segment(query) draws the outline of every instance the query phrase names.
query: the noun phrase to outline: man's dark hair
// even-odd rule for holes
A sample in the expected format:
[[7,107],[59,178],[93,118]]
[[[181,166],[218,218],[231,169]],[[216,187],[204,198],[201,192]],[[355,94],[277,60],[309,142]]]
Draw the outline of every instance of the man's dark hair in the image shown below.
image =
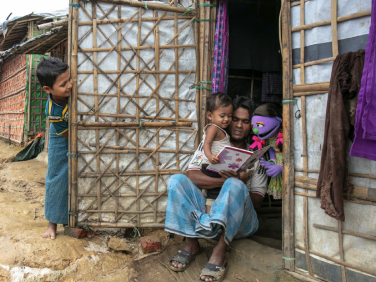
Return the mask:
[[37,76],[39,81],[42,86],[47,86],[51,88],[53,88],[53,86],[56,81],[57,77],[63,73],[69,68],[67,64],[63,62],[58,58],[54,57],[51,57],[47,58],[42,58],[37,68]]
[[282,118],[282,108],[280,105],[273,103],[265,103],[257,108],[254,112],[253,115],[271,117],[277,117]]
[[221,92],[217,92],[217,93],[212,94],[207,98],[206,109],[207,111],[212,112],[214,111],[220,107],[226,107],[232,104],[232,99],[226,94]]
[[249,116],[250,120],[253,115],[254,110],[256,109],[258,105],[251,99],[247,97],[243,96],[238,96],[240,97],[235,98],[232,103],[233,103],[233,111],[235,111],[239,108],[243,108],[249,111]]

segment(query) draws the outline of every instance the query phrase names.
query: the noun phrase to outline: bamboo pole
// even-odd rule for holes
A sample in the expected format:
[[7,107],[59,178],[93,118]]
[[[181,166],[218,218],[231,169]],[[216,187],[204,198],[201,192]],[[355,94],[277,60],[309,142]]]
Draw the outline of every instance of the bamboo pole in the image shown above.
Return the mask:
[[293,97],[294,96],[295,97],[308,96],[322,94],[328,93],[328,91],[323,90],[325,91],[320,91],[304,92],[300,92],[294,93]]
[[[367,10],[343,16],[337,18],[337,22],[341,22],[349,20],[367,16],[371,15],[371,9]],[[309,29],[317,27],[331,24],[332,20],[330,19],[331,20],[326,20],[309,24],[305,25],[303,25],[292,28],[292,32]]]
[[[179,122],[179,103],[177,100],[179,97],[179,59],[178,48],[174,48],[175,54],[175,72],[176,70],[175,77],[175,123]],[[176,169],[179,169],[180,165],[179,152],[179,141],[180,143],[179,136],[179,130],[175,131],[176,160]],[[174,33],[175,37],[174,42],[176,46],[179,45],[178,38],[177,33],[178,35],[178,16],[177,12],[175,12],[174,17],[175,17],[174,22]],[[176,8],[177,8],[178,1],[176,0],[174,2],[175,9]]]
[[[283,202],[283,256],[287,258],[295,258],[294,241],[294,196],[293,192],[294,184],[294,161],[293,138],[293,107],[292,103],[285,103],[283,106],[283,125],[284,133],[283,156],[284,160],[283,173],[283,190],[282,194]],[[283,99],[288,100],[292,99],[293,95],[292,78],[292,66],[291,25],[290,2],[282,1],[283,4],[281,9],[282,23],[282,47],[283,69]],[[295,264],[294,260],[284,260],[284,268],[293,271],[295,270]]]
[[[200,67],[201,63],[200,56],[200,30],[199,25],[197,21],[194,22],[195,41],[196,49],[195,47],[196,59],[196,70],[201,68]],[[202,127],[202,123],[203,115],[201,102],[200,89],[196,89],[196,97],[195,97],[197,108],[198,109],[197,113],[198,131],[201,133],[203,129]],[[196,136],[195,143],[195,148],[199,147],[198,146],[201,141],[201,134],[197,134]],[[200,73],[198,70],[195,74],[195,85],[199,85],[200,77]],[[198,1],[196,1],[195,4],[196,10],[198,10]]]
[[188,126],[188,127],[192,125],[192,122],[79,122],[78,125],[86,127],[95,127],[93,126],[100,127],[125,127],[123,128],[132,127],[140,127],[138,128],[147,127],[171,127],[184,126]]
[[[357,237],[374,241],[376,241],[376,236],[358,232],[353,231],[349,230],[342,230],[341,233],[344,234],[353,236]],[[335,228],[319,224],[313,224],[313,227],[319,229],[330,231],[338,233],[339,231],[340,230]]]
[[[154,36],[155,40],[155,70],[159,71],[159,67],[160,63],[159,59],[160,53],[159,45],[160,47],[159,28],[158,21],[154,24],[156,25],[154,30],[155,32]],[[158,193],[159,180],[160,174],[159,173],[160,149],[156,154],[156,169],[155,182],[154,193]],[[159,104],[160,103],[159,98],[159,89],[157,90],[156,105],[156,113],[159,113],[160,109]],[[155,138],[156,138],[156,147],[160,146],[159,145],[159,129],[158,131]],[[159,74],[156,74],[156,84],[160,84],[160,79]],[[154,215],[154,222],[157,222],[157,213],[155,210]],[[158,201],[155,201],[154,205],[157,210],[158,205]],[[158,11],[155,11],[155,14],[157,18],[158,16]],[[164,12],[161,18],[165,15],[166,12]],[[175,14],[175,17],[177,17],[177,14]]]
[[163,223],[136,223],[138,224],[130,223],[106,223],[102,222],[94,223],[90,222],[86,223],[82,222],[78,224],[79,227],[83,227],[86,224],[86,226],[96,228],[134,228],[136,225],[138,229],[139,228],[159,228],[163,229],[165,226],[165,224]]
[[49,29],[57,27],[66,26],[68,25],[68,19],[64,19],[64,20],[57,21],[55,22],[51,22],[43,24],[37,25],[37,29],[40,31],[42,30]]
[[[72,46],[70,59],[71,61],[71,76],[73,83],[72,87],[71,100],[71,118],[70,128],[71,152],[73,154],[77,154],[77,117],[76,113],[77,109],[77,66],[78,46],[77,42],[78,34],[78,10],[70,8],[70,11],[72,15],[71,36],[71,42]],[[78,189],[78,174],[77,176],[78,168],[78,158],[70,158],[71,160],[71,201],[70,200],[71,206],[70,210],[74,215],[78,207],[78,197],[77,199]],[[69,224],[70,227],[74,227],[76,223],[76,217],[71,215],[70,217]],[[78,4],[78,0],[73,0],[72,3]]]
[[[366,269],[349,263],[343,262],[334,258],[324,255],[318,252],[312,251],[311,249],[311,254],[319,257],[344,266],[360,271],[371,275],[376,276],[376,271],[370,271]],[[298,246],[296,246],[296,248],[302,251],[305,251],[304,247]]]
[[300,92],[319,91],[328,91],[329,89],[329,82],[321,82],[319,83],[301,84],[297,84],[293,86],[293,91],[296,92]]
[[[330,57],[332,58],[327,58],[318,60],[305,63],[304,64],[305,67],[309,66],[318,65],[324,63],[330,62],[335,60],[335,57]],[[298,65],[293,65],[293,69],[300,68],[301,66],[301,64],[296,64]]]
[[[308,198],[304,196],[303,201],[303,221],[304,239],[305,255],[307,264],[308,272],[311,277],[313,276],[313,272],[312,265],[310,260],[309,245],[309,239],[308,216]],[[302,123],[303,161],[303,168],[308,170],[307,141],[307,135],[306,112],[306,97],[302,95],[301,100],[301,107]],[[301,29],[300,34],[300,55],[301,53],[300,62],[300,68],[301,84],[305,84],[305,68],[304,64],[305,56],[305,31]],[[303,25],[305,24],[305,4],[304,0],[300,0],[300,24]],[[305,171],[304,176],[309,176]],[[306,188],[303,192],[307,193]]]
[[[136,22],[137,24],[138,20],[137,18],[133,18],[131,19],[115,19],[99,20],[98,19],[97,24],[110,24],[117,23]],[[90,25],[92,25],[92,21],[81,21],[80,23],[79,21],[79,26]],[[145,17],[144,16],[143,21],[155,21],[159,19],[155,17],[154,17]],[[178,16],[178,19],[192,19],[193,16],[188,15],[186,16]],[[164,19],[162,20],[174,20],[174,16],[166,16],[162,18]]]
[[[113,51],[114,49],[114,47],[101,47],[97,48],[83,48],[82,51],[85,52],[106,52]],[[140,50],[146,50],[153,49],[156,47],[154,46],[128,46],[124,47],[121,47],[121,51]],[[175,44],[177,45],[163,45],[159,46],[160,49],[164,49],[183,48],[194,48],[196,47],[195,44],[191,44],[181,45]]]
[[[132,6],[143,8],[147,7],[148,9],[155,10],[168,11],[170,12],[185,13],[187,12],[187,8],[179,7],[172,7],[168,5],[158,4],[147,2],[143,2],[128,0],[101,0],[101,2],[107,2],[113,4],[129,5]],[[193,9],[188,12],[194,15],[195,13],[196,15],[196,11],[197,10]]]

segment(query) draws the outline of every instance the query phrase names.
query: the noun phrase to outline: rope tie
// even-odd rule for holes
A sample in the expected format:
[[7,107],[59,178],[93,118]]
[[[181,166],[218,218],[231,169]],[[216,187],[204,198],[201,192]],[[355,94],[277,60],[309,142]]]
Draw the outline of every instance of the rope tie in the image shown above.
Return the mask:
[[143,129],[143,125],[142,121],[140,121],[139,126],[140,129]]
[[147,2],[145,2],[145,4],[144,9],[148,9],[147,4]]
[[206,87],[198,86],[194,86],[191,88],[196,89],[204,89],[210,91],[212,91],[212,89]]
[[297,99],[292,99],[294,100],[284,100],[282,101],[283,105],[285,103],[291,103],[296,104],[297,103]]
[[76,153],[78,154],[73,154],[68,152],[67,155],[68,156],[72,157],[73,158],[79,158],[77,157],[81,154]]
[[87,4],[89,0],[83,0],[84,6],[85,8],[86,6],[86,2]]
[[212,81],[199,81],[200,84],[212,84]]
[[185,12],[181,15],[184,15],[190,12],[192,10],[188,7],[186,11],[187,12]]
[[192,21],[215,21],[215,19],[195,19]]
[[203,4],[199,4],[198,7],[216,7],[218,6],[214,4],[202,3]]
[[69,6],[77,8],[75,9],[77,10],[80,6],[80,4],[70,3]]
[[295,258],[290,258],[282,256],[282,259],[289,261],[293,261],[297,259]]

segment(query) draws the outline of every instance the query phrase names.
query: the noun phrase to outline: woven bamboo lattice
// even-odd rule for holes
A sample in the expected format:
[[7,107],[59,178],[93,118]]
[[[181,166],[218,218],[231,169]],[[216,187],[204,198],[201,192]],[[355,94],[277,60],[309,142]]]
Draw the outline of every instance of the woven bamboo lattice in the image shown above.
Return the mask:
[[[25,119],[25,136],[29,135],[34,136],[40,132],[45,131],[46,125],[45,107],[48,97],[47,93],[43,91],[41,85],[40,85],[36,75],[36,70],[40,61],[42,57],[48,57],[48,55],[42,56],[44,55],[28,54],[27,57],[27,68],[28,78],[26,86]],[[29,22],[29,39],[33,38],[46,32],[47,31],[39,31],[35,22]],[[24,140],[27,142],[27,139]]]
[[26,68],[26,55],[16,55],[4,64],[0,66],[0,137],[9,141],[20,144],[23,139],[24,114],[25,100],[25,85],[27,77]]
[[70,226],[80,225],[110,227],[130,227],[135,226],[164,227],[167,193],[167,184],[169,176],[185,170],[195,148],[198,119],[197,108],[199,108],[196,92],[191,86],[197,84],[196,72],[197,58],[195,34],[194,11],[189,11],[174,4],[166,5],[154,2],[135,2],[136,7],[129,6],[129,1],[82,2],[73,1],[73,4],[80,4],[79,9],[71,8],[71,60],[73,84],[71,111],[70,150],[71,154],[70,199]]
[[[313,8],[307,0],[300,0],[293,3],[285,2],[282,11],[282,21],[283,33],[282,40],[284,64],[284,100],[297,99],[297,107],[290,103],[284,103],[284,196],[283,200],[284,208],[284,246],[285,268],[302,275],[297,278],[312,279],[318,277],[326,280],[324,267],[319,269],[315,268],[315,260],[319,259],[339,265],[340,278],[335,281],[358,281],[351,277],[351,271],[363,272],[374,277],[368,279],[375,279],[376,273],[372,264],[362,263],[356,260],[357,254],[352,253],[353,249],[359,249],[364,261],[373,261],[374,255],[370,252],[363,251],[361,239],[369,240],[366,247],[372,249],[376,240],[372,227],[363,230],[360,226],[367,226],[366,216],[360,217],[354,215],[362,214],[361,209],[365,204],[370,211],[376,204],[376,198],[373,194],[373,188],[362,186],[355,186],[351,199],[345,199],[345,207],[352,204],[351,211],[347,213],[346,224],[320,215],[320,201],[316,196],[318,168],[312,170],[313,165],[319,166],[314,156],[321,151],[321,143],[317,141],[318,134],[313,134],[312,128],[323,130],[324,122],[320,123],[320,118],[324,121],[326,100],[325,95],[329,90],[329,81],[306,83],[313,78],[318,79],[313,74],[318,70],[312,71],[312,66],[324,66],[333,62],[339,53],[339,30],[338,25],[344,22],[364,18],[363,21],[370,20],[365,18],[371,14],[370,9],[338,17],[339,5],[343,9],[346,3],[336,0],[327,1],[326,5],[330,14],[330,19],[306,24],[307,10]],[[330,25],[332,50],[332,57],[309,62],[305,62],[307,42],[310,38],[306,35],[315,28]],[[368,179],[376,179],[376,175],[363,173],[355,172],[356,166],[366,167],[367,162],[356,162],[349,159],[349,176],[358,178],[357,182],[361,183]],[[300,32],[300,63],[292,66],[292,36],[294,32]],[[291,7],[299,6],[300,12],[300,26],[291,27]],[[301,263],[298,267],[295,260],[298,253],[304,255],[306,268],[301,271]],[[292,85],[294,69],[299,69],[295,77],[301,83]],[[295,116],[297,108],[301,113],[301,121]],[[311,111],[314,109],[324,108],[324,114],[319,111]],[[354,245],[353,241],[357,243],[357,248],[348,247]],[[351,223],[351,215],[357,218]],[[323,237],[326,244],[320,243]],[[353,22],[351,27],[358,28]],[[319,103],[314,105],[316,97]],[[325,103],[321,106],[322,99]],[[334,226],[329,226],[329,221]]]

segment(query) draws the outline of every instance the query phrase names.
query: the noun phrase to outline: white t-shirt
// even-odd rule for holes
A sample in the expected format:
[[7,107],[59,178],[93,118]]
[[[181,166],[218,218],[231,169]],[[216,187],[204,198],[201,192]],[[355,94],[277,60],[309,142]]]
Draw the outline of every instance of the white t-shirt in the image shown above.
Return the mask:
[[[246,184],[247,187],[250,192],[259,194],[264,197],[267,191],[268,181],[268,177],[266,174],[266,170],[261,166],[259,161],[257,161],[252,169],[254,172]],[[205,155],[203,148],[203,142],[201,142],[198,147],[193,156],[190,162],[188,167],[188,171],[193,170],[201,170],[201,166],[204,162]]]

